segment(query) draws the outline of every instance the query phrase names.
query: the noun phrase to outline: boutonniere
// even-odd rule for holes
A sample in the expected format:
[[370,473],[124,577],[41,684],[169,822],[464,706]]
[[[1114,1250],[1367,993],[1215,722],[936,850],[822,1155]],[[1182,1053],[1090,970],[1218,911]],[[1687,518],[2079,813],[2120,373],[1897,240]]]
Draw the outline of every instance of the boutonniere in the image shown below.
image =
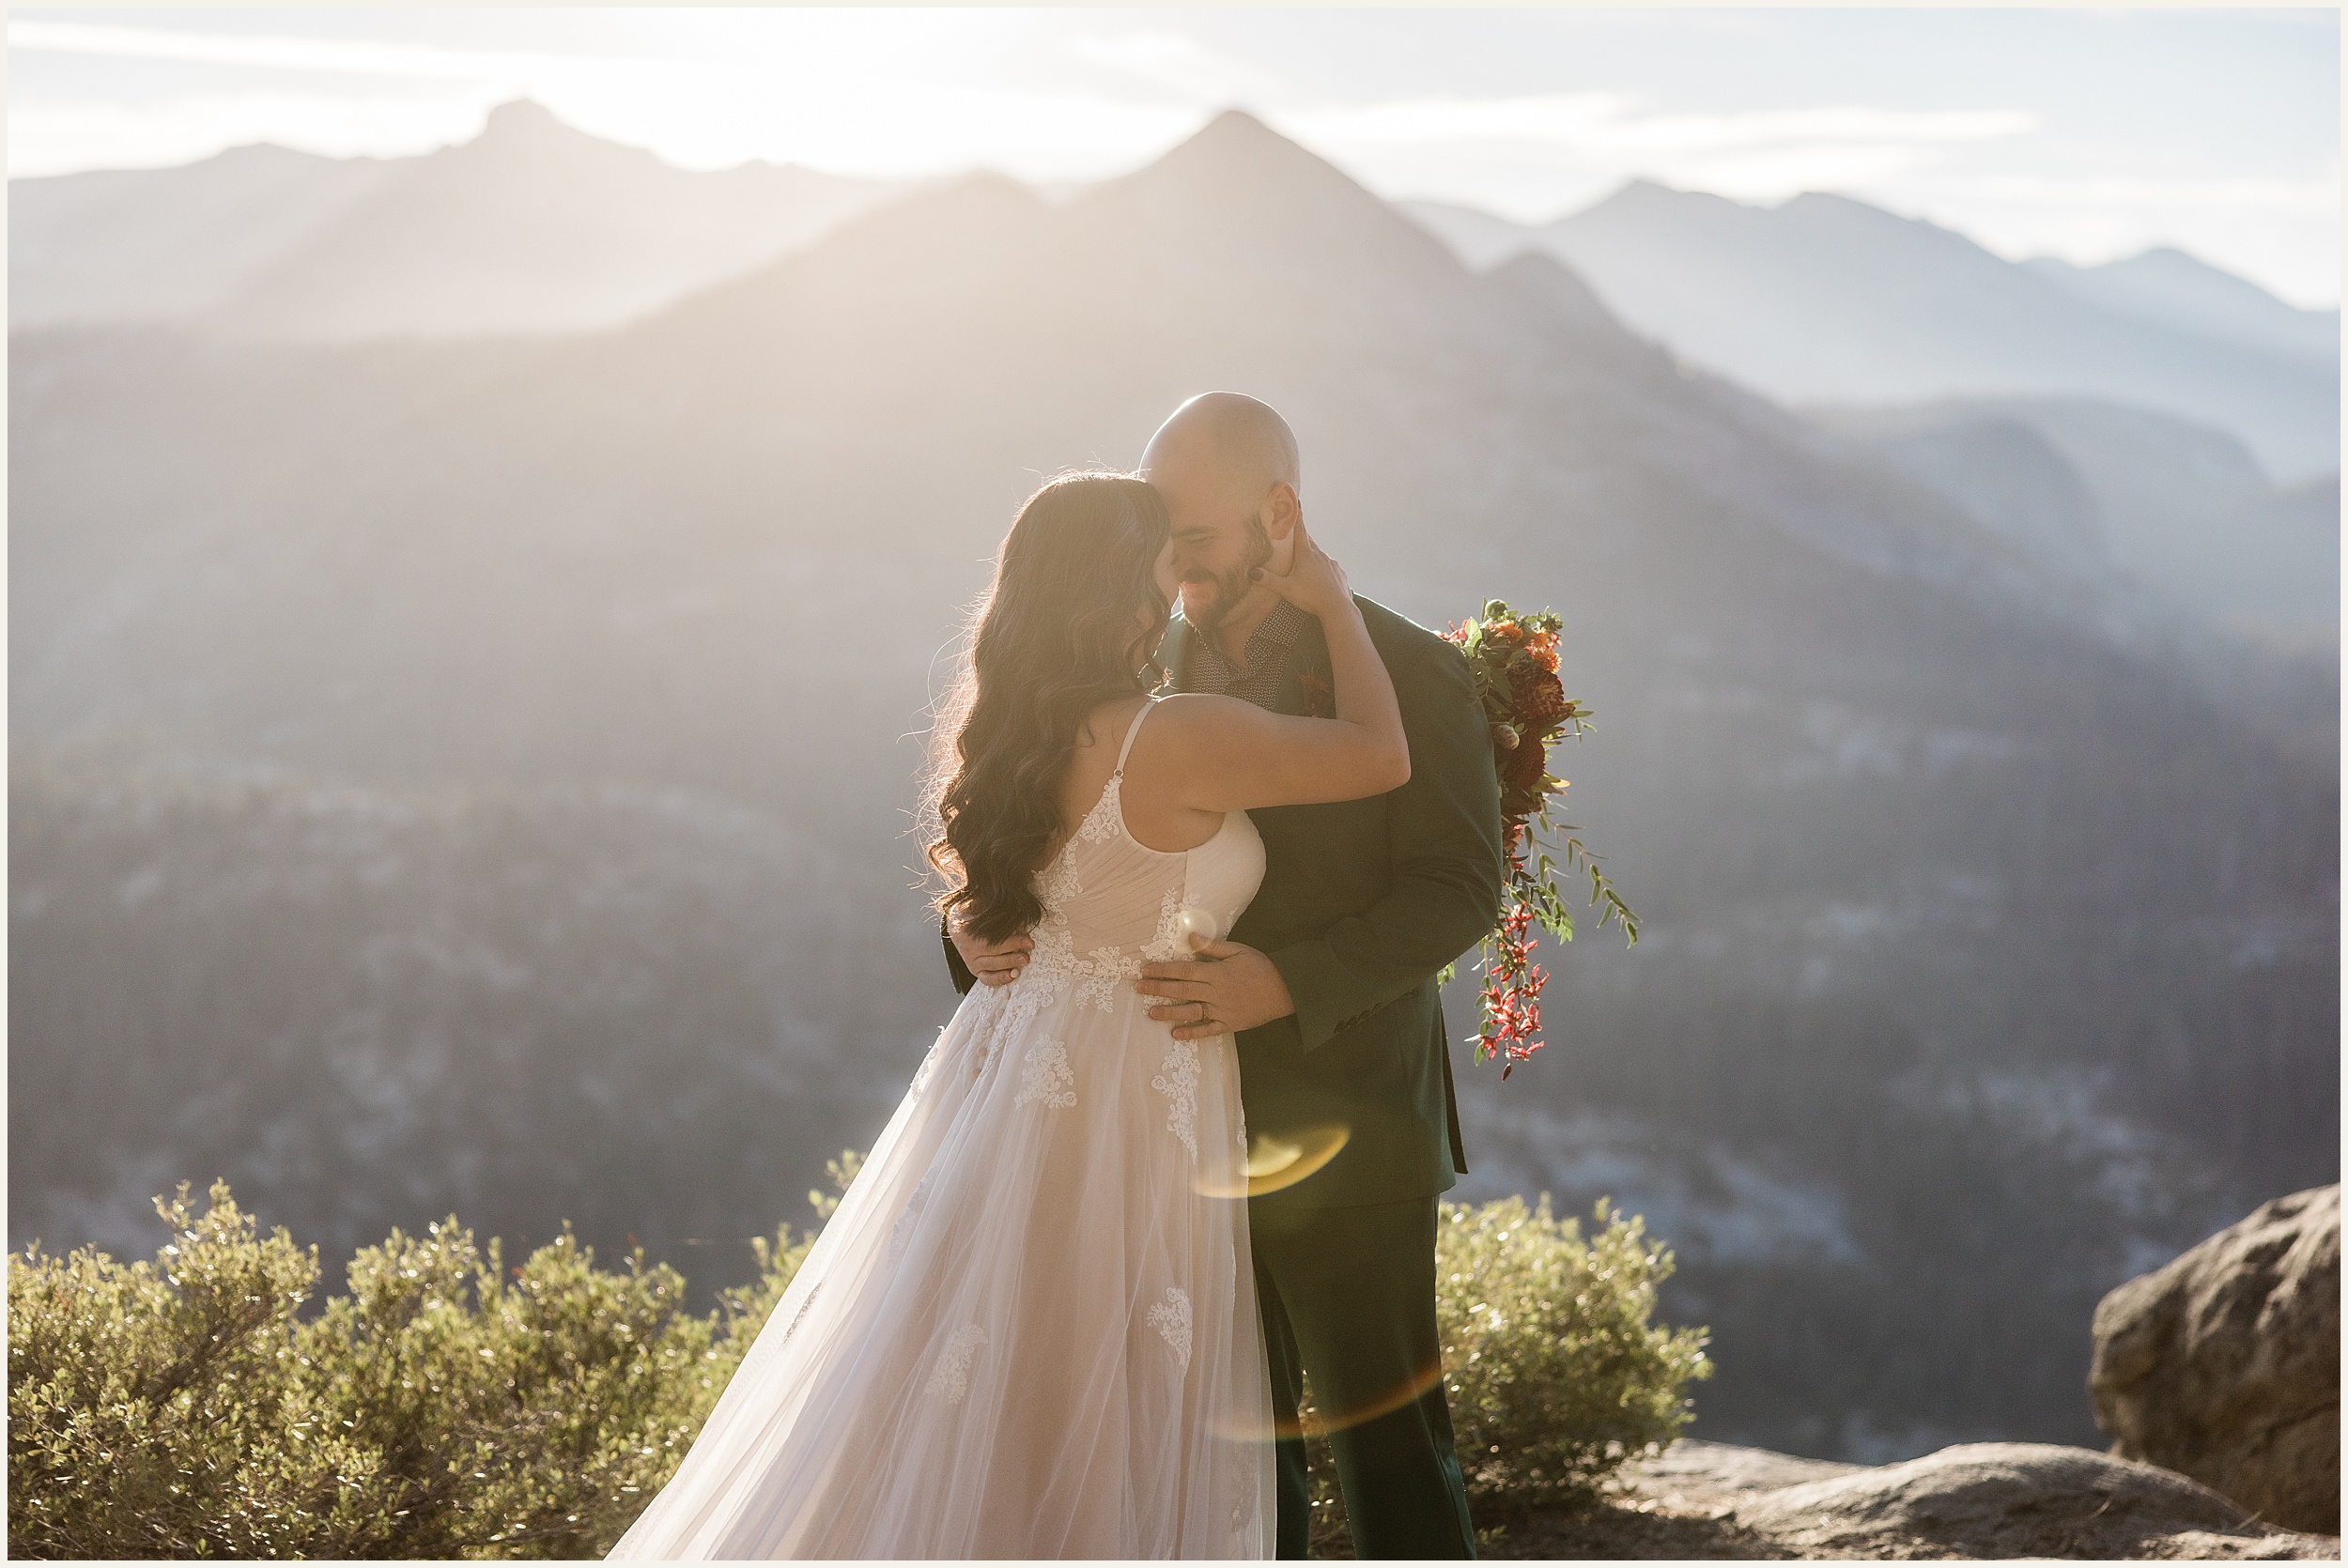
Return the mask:
[[[1478,1061],[1504,1058],[1503,1079],[1541,1046],[1539,996],[1548,974],[1532,961],[1535,921],[1561,941],[1571,941],[1575,927],[1556,883],[1559,854],[1568,874],[1578,867],[1591,878],[1591,905],[1600,908],[1599,929],[1619,920],[1630,944],[1637,943],[1639,919],[1577,838],[1578,828],[1551,820],[1568,783],[1548,772],[1551,747],[1567,737],[1578,740],[1588,728],[1589,709],[1564,695],[1555,641],[1563,620],[1552,610],[1516,615],[1504,601],[1494,600],[1444,635],[1466,654],[1486,715],[1499,777],[1507,869],[1502,912],[1496,926],[1479,943],[1481,1027],[1475,1042]],[[1535,832],[1535,826],[1566,837],[1552,844]]]
[[1334,711],[1333,687],[1330,681],[1315,672],[1307,671],[1300,675],[1300,683],[1306,696],[1306,716],[1320,718],[1328,717]]

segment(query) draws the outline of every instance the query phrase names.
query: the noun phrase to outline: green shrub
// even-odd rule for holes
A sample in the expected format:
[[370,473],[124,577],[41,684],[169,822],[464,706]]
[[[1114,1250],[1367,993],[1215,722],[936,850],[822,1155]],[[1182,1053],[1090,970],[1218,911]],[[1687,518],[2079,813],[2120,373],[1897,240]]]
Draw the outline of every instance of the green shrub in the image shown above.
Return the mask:
[[[361,1251],[347,1268],[348,1289],[305,1321],[296,1311],[317,1293],[319,1262],[279,1229],[265,1237],[219,1183],[198,1217],[186,1192],[156,1205],[172,1236],[155,1261],[122,1265],[87,1248],[59,1259],[31,1247],[8,1259],[9,1547],[16,1557],[593,1557],[606,1552],[675,1468],[812,1244],[787,1225],[755,1244],[760,1276],[704,1316],[684,1311],[685,1280],[634,1254],[619,1272],[602,1270],[568,1233],[509,1269],[495,1239],[484,1249],[454,1220]],[[1670,1271],[1669,1253],[1600,1205],[1594,1237],[1512,1199],[1473,1209],[1445,1204],[1438,1240],[1439,1317],[1460,1454],[1480,1518],[1585,1498],[1624,1457],[1674,1437],[1687,1418],[1686,1383],[1708,1374],[1701,1331],[1651,1327],[1655,1287]],[[1343,1539],[1325,1444],[1315,1443],[1316,1539]],[[831,1165],[843,1191],[857,1164],[852,1153]],[[821,1220],[837,1199],[810,1194]]]
[[193,1216],[185,1191],[157,1207],[175,1234],[155,1262],[122,1266],[86,1248],[60,1260],[31,1248],[8,1260],[9,1547],[19,1557],[600,1557],[672,1472],[807,1250],[787,1229],[757,1247],[762,1278],[704,1318],[683,1311],[685,1280],[667,1267],[603,1271],[567,1232],[508,1273],[496,1240],[484,1253],[454,1220],[362,1251],[348,1266],[348,1291],[305,1323],[295,1311],[316,1289],[318,1261],[278,1230],[266,1238],[216,1183],[208,1214]]
[[[1594,1234],[1585,1241],[1576,1219],[1552,1219],[1546,1196],[1535,1209],[1514,1197],[1479,1207],[1442,1204],[1437,1239],[1438,1314],[1450,1413],[1472,1507],[1481,1524],[1497,1524],[1530,1510],[1583,1504],[1595,1498],[1600,1483],[1629,1458],[1675,1439],[1691,1416],[1686,1386],[1711,1374],[1702,1329],[1673,1330],[1651,1324],[1657,1288],[1674,1268],[1670,1252],[1645,1237],[1643,1219],[1615,1216],[1602,1199],[1594,1210]],[[1334,1546],[1345,1540],[1343,1511],[1325,1438],[1308,1438],[1317,1546]]]

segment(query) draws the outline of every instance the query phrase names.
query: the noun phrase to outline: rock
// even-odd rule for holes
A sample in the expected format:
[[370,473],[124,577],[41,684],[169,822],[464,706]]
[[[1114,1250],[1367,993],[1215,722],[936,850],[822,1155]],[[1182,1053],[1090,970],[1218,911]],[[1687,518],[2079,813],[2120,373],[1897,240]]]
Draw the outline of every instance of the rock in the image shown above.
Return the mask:
[[2282,1532],[2248,1518],[2240,1509],[2206,1486],[2160,1468],[2078,1448],[2029,1443],[1987,1443],[1955,1446],[1918,1459],[1759,1493],[1738,1501],[1731,1519],[1793,1555],[1866,1558],[1967,1557],[2124,1558],[2178,1557],[2338,1558],[2337,1538]]
[[1487,1543],[1483,1555],[1497,1559],[1896,1559],[1985,1557],[2339,1560],[2339,1538],[2284,1531],[2256,1521],[2209,1488],[2167,1470],[2083,1449],[2034,1444],[1985,1444],[1955,1448],[1900,1465],[1868,1468],[1717,1443],[1684,1441],[1622,1468],[1597,1506],[1517,1517]]
[[2340,1188],[2335,1184],[2277,1199],[2155,1271],[2121,1285],[2103,1299],[2093,1316],[2094,1352],[2089,1385],[2098,1426],[2115,1437],[2113,1453],[2166,1466],[2213,1487],[2256,1515],[2287,1529],[2337,1533],[2340,1524]]
[[1726,1509],[1750,1495],[1858,1472],[1862,1466],[1799,1457],[1762,1449],[1682,1438],[1657,1456],[1634,1461],[1622,1472],[1625,1488],[1638,1497],[1656,1499],[1677,1509]]

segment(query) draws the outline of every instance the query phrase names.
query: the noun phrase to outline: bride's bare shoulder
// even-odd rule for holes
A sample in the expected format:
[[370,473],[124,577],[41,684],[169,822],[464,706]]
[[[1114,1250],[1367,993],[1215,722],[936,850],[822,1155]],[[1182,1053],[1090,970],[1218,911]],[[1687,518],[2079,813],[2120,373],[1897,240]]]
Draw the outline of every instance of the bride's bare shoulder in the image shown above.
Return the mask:
[[1160,698],[1151,728],[1162,728],[1169,731],[1197,733],[1220,730],[1260,711],[1240,699],[1217,694],[1182,693]]
[[1099,703],[1089,712],[1074,736],[1076,751],[1085,752],[1105,745],[1112,754],[1117,750],[1134,718],[1147,703],[1147,699],[1120,695]]
[[1259,745],[1267,716],[1264,711],[1234,697],[1191,692],[1162,697],[1135,738],[1135,758],[1151,771],[1189,775],[1203,767],[1211,771],[1238,749],[1250,749]]

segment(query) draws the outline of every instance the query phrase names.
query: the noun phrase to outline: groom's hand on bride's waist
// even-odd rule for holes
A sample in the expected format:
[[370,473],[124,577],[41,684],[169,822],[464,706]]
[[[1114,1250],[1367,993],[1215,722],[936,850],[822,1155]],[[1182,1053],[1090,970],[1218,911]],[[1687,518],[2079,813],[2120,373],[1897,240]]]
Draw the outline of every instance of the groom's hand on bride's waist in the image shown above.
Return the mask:
[[956,927],[950,930],[950,938],[963,961],[979,983],[998,988],[1016,978],[1028,962],[1033,946],[1031,936],[1022,932],[998,943],[989,943]]
[[1255,1028],[1296,1010],[1285,980],[1270,958],[1257,949],[1234,943],[1193,937],[1192,945],[1198,960],[1145,963],[1134,988],[1145,996],[1160,1001],[1149,1009],[1151,1019],[1175,1025],[1172,1032],[1177,1039],[1197,1039]]

